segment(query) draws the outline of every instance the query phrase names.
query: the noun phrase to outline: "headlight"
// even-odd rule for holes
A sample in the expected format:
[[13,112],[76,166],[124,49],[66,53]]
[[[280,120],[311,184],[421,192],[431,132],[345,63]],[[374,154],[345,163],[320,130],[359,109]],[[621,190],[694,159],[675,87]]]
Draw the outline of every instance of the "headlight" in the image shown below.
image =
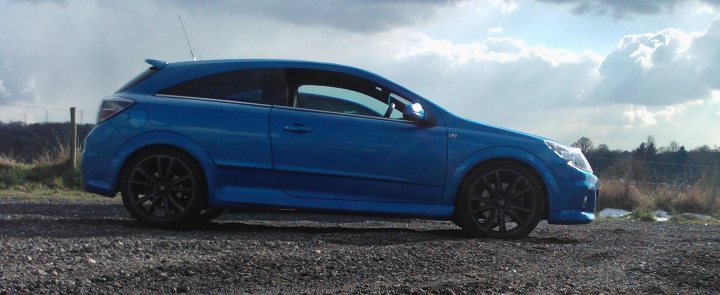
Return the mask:
[[557,155],[568,162],[568,164],[577,168],[591,173],[593,172],[587,160],[579,148],[570,147],[551,141],[545,140],[545,144]]

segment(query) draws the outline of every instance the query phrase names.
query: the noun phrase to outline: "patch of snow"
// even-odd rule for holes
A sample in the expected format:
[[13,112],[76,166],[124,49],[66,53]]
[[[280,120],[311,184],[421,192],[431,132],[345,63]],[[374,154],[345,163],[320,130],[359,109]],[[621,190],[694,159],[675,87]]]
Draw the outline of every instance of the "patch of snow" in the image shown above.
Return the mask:
[[656,221],[667,221],[669,220],[671,216],[668,212],[661,210],[657,210],[652,212],[653,216],[655,217]]
[[626,210],[620,209],[608,208],[606,208],[598,212],[599,217],[616,218],[623,217],[627,215],[631,214],[631,212]]

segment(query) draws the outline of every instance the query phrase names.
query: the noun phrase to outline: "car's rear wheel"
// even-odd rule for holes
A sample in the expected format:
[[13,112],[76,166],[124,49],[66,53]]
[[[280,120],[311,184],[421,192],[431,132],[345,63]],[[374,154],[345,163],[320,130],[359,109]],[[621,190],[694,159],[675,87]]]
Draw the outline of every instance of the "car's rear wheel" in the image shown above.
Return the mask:
[[168,228],[179,227],[189,225],[196,220],[207,200],[206,187],[202,171],[197,163],[190,156],[175,150],[156,149],[142,152],[131,159],[123,174],[121,191],[125,207],[133,217],[144,225]]
[[543,187],[533,172],[525,166],[514,162],[506,161],[501,161],[485,164],[473,170],[466,178],[461,187],[456,206],[456,217],[464,231],[474,236],[486,236],[496,238],[517,238],[526,236],[537,226],[545,206],[545,199]]

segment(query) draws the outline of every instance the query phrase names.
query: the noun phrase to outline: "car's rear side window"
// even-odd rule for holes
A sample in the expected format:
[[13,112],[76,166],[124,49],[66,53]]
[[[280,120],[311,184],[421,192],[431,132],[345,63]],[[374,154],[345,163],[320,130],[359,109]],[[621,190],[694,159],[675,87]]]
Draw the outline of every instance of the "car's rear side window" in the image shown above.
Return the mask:
[[158,92],[157,94],[189,97],[206,98],[234,101],[257,103],[267,103],[267,98],[272,87],[272,70],[268,69],[257,69],[251,70],[235,71],[211,75],[183,82],[169,87]]

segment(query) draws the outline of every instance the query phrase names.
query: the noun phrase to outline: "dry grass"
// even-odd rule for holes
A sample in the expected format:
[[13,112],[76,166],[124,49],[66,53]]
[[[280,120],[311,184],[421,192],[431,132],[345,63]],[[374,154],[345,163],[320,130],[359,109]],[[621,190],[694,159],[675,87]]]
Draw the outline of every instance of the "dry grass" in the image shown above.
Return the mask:
[[713,201],[713,192],[711,187],[707,186],[702,182],[692,186],[677,186],[662,184],[638,184],[634,182],[621,179],[604,179],[601,183],[600,195],[598,201],[598,209],[609,208],[615,208],[629,210],[638,210],[643,211],[662,210],[670,212],[687,212],[713,214],[720,212],[720,195]]
[[28,192],[47,189],[76,190],[81,189],[81,177],[79,169],[71,169],[69,163],[69,155],[62,149],[53,154],[46,153],[31,163],[25,163],[18,161],[7,155],[0,155],[0,189],[7,189]]

